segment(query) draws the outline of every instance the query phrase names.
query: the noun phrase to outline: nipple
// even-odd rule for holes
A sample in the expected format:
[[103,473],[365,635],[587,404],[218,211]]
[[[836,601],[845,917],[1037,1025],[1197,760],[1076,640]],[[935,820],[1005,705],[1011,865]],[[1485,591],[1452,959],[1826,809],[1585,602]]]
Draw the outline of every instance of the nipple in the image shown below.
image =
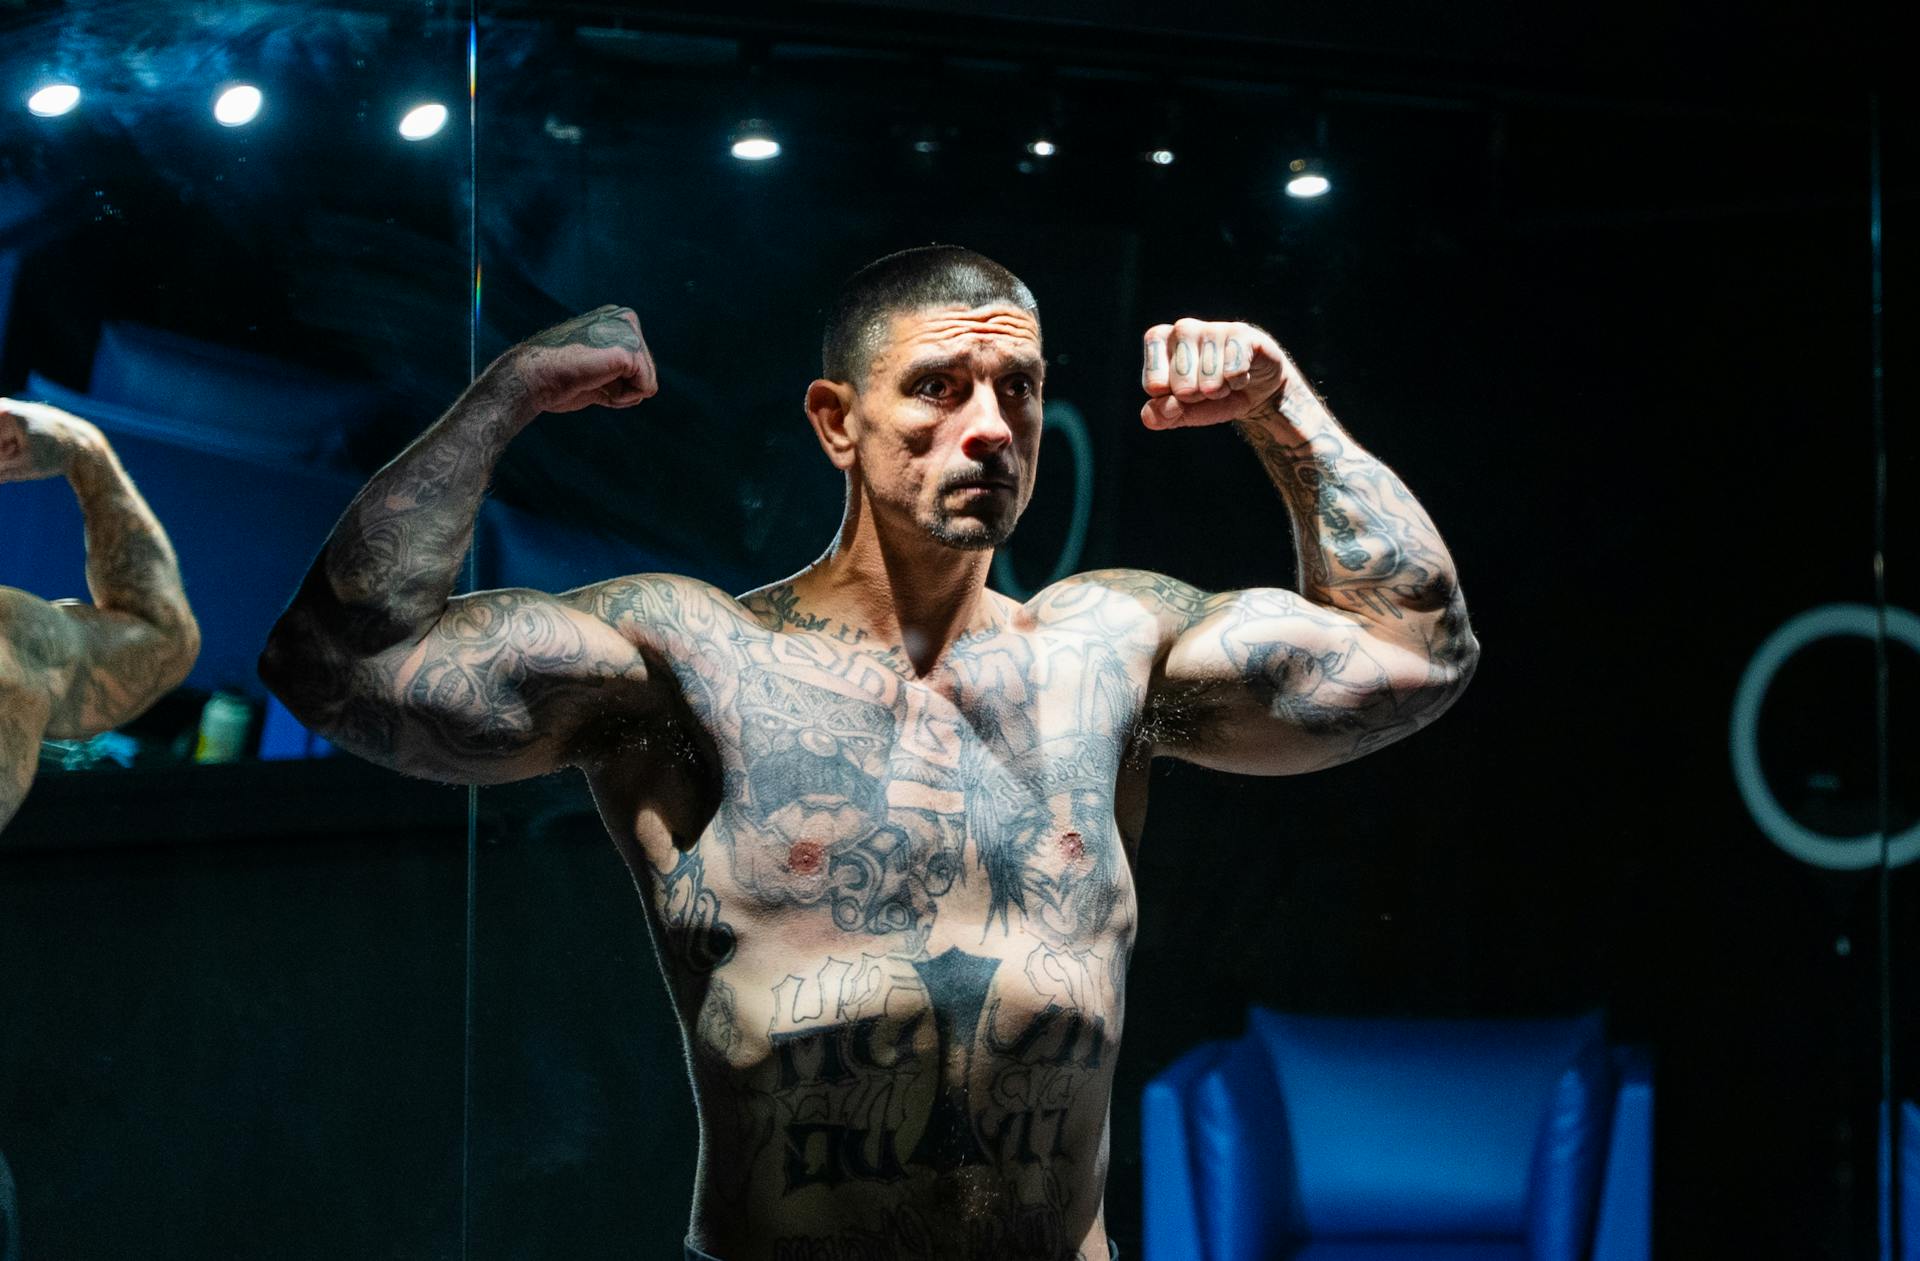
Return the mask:
[[1074,830],[1067,830],[1060,834],[1058,841],[1059,849],[1068,862],[1077,862],[1085,856],[1085,847],[1081,833]]
[[789,870],[799,875],[812,875],[819,871],[823,862],[823,850],[819,843],[807,839],[794,843],[789,852],[787,864]]

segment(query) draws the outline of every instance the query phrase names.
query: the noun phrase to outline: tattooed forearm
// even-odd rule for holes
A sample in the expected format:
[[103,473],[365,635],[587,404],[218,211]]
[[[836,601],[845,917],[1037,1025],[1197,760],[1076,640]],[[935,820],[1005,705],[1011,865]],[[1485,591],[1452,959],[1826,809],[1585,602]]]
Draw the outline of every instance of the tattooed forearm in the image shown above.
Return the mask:
[[105,441],[97,440],[70,455],[66,470],[84,516],[88,583],[94,603],[42,601],[23,592],[9,591],[0,600],[0,638],[8,641],[15,685],[31,689],[46,702],[45,735],[59,739],[90,737],[134,718],[186,676],[198,654],[201,636],[185,595],[175,555],[166,534]]
[[1302,595],[1371,619],[1401,620],[1411,614],[1436,615],[1450,605],[1456,590],[1454,566],[1433,522],[1402,481],[1380,461],[1359,447],[1316,401],[1291,401],[1283,406],[1273,402],[1238,425],[1285,499],[1294,521]]
[[418,634],[444,611],[471,538],[473,523],[494,467],[511,439],[525,423],[524,392],[513,389],[514,377],[485,377],[433,427],[374,478],[349,507],[322,554],[319,565],[341,617],[341,627],[360,651],[372,651]]

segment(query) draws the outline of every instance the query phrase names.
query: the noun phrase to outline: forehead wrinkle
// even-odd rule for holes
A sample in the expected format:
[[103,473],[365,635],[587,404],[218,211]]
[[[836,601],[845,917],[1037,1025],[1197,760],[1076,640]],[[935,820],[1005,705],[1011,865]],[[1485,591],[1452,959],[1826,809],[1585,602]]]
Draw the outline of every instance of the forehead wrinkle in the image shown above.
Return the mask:
[[972,369],[978,363],[988,375],[999,375],[1013,371],[1024,371],[1037,376],[1044,375],[1045,359],[1023,348],[1012,350],[989,345],[973,350],[964,349],[956,353],[942,353],[936,348],[929,354],[909,359],[898,371],[904,376],[917,376],[924,373],[960,369]]
[[971,360],[975,352],[983,352],[1001,360],[1028,360],[1034,370],[1043,370],[1045,361],[1037,352],[1041,340],[1038,321],[1030,312],[1008,307],[969,308],[953,307],[898,314],[893,317],[893,334],[880,361],[892,361],[930,351],[943,363]]

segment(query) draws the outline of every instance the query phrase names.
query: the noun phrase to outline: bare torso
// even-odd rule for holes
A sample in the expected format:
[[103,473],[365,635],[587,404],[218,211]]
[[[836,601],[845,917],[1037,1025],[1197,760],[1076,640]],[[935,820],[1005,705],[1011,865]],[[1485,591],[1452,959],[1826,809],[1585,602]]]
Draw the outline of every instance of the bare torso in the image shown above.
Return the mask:
[[664,728],[625,741],[591,776],[603,816],[636,876],[688,1045],[702,1138],[693,1240],[727,1261],[782,1257],[1050,1260],[1107,1256],[1102,1210],[1112,1077],[1123,1024],[1125,974],[1137,920],[1131,858],[1144,812],[1146,756],[1139,727],[1153,661],[1132,636],[1099,634],[1097,620],[1044,618],[1001,599],[1002,625],[959,640],[932,673],[916,678],[899,654],[760,598],[695,601],[661,589],[689,636],[672,661],[685,709]]

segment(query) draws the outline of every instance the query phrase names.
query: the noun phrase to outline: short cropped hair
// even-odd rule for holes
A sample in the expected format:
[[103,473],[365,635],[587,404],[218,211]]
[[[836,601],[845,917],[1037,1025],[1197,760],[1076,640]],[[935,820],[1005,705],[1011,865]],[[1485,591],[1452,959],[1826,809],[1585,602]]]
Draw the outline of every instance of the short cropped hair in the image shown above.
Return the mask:
[[1007,268],[982,255],[962,247],[936,244],[892,253],[864,266],[845,282],[831,309],[822,341],[823,377],[862,387],[876,353],[885,342],[892,316],[933,307],[956,305],[975,308],[991,304],[1012,304],[1038,316],[1037,303],[1029,288]]

